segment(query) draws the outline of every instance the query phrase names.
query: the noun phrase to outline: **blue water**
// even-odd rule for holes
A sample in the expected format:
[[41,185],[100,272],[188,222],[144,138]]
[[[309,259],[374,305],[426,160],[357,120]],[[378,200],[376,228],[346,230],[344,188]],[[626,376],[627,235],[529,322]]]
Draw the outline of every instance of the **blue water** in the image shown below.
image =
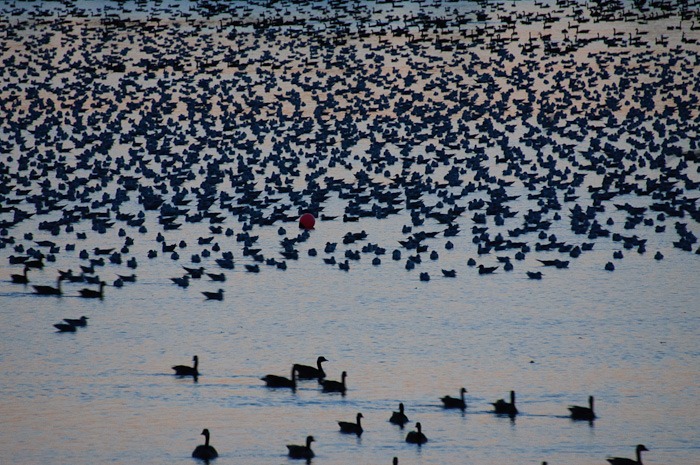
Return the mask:
[[[662,218],[648,207],[667,199],[627,193],[605,202],[595,218],[610,231],[646,240],[644,251],[608,237],[591,238],[571,231],[570,209],[594,204],[588,186],[600,186],[606,174],[583,169],[585,152],[599,153],[594,138],[621,149],[657,157],[665,140],[666,164],[686,176],[670,199],[697,206],[698,162],[686,153],[697,150],[699,114],[695,104],[684,117],[662,108],[698,98],[698,50],[697,6],[683,22],[677,8],[664,20],[582,22],[589,38],[624,31],[649,45],[590,43],[567,55],[545,55],[541,47],[529,58],[519,51],[527,37],[549,32],[560,45],[570,36],[573,6],[519,2],[487,7],[468,2],[421,4],[405,1],[397,5],[362,3],[371,19],[345,18],[333,3],[254,5],[234,13],[243,19],[272,17],[286,11],[301,18],[339,14],[353,29],[345,44],[310,47],[309,33],[256,35],[253,26],[240,27],[234,40],[224,39],[220,21],[235,14],[214,16],[199,29],[185,22],[179,29],[167,20],[185,12],[202,19],[193,4],[126,4],[127,14],[110,2],[77,2],[89,15],[76,19],[88,42],[28,13],[33,10],[66,12],[59,2],[15,2],[2,5],[8,19],[2,25],[3,65],[1,130],[2,194],[0,268],[0,463],[33,464],[58,463],[196,463],[190,456],[206,427],[220,456],[214,463],[290,464],[285,444],[302,444],[311,433],[317,464],[383,464],[398,456],[400,464],[602,464],[609,455],[633,457],[636,444],[646,444],[646,464],[700,463],[698,416],[700,335],[698,243],[688,251],[677,248],[679,223],[697,237],[700,229],[691,215]],[[156,210],[144,211],[144,232],[109,214],[114,226],[98,232],[86,218],[55,235],[39,227],[77,206],[106,212],[120,188],[119,175],[137,176],[141,187],[158,183],[133,167],[120,169],[116,160],[150,160],[147,167],[170,177],[184,165],[182,154],[202,140],[189,171],[187,214],[197,213],[194,189],[201,187],[208,164],[229,155],[222,168],[231,170],[215,188],[240,203],[241,195],[230,182],[239,156],[256,167],[253,185],[260,191],[279,167],[259,161],[278,150],[288,158],[302,157],[298,174],[283,173],[297,193],[305,188],[316,151],[327,174],[359,187],[355,175],[368,164],[369,137],[362,137],[343,154],[347,166],[329,163],[346,133],[325,145],[314,111],[333,75],[342,79],[331,88],[339,104],[322,119],[352,118],[359,131],[373,131],[379,141],[388,140],[394,124],[402,142],[382,145],[398,160],[372,175],[383,186],[402,173],[402,144],[410,144],[408,171],[440,183],[451,168],[483,149],[491,176],[508,181],[509,208],[518,214],[499,225],[488,215],[486,224],[491,238],[523,226],[524,213],[542,207],[515,173],[506,172],[496,134],[502,134],[545,174],[536,149],[524,143],[528,129],[512,112],[505,123],[494,113],[466,119],[463,128],[478,136],[461,149],[444,144],[446,131],[464,141],[466,134],[440,124],[440,114],[423,128],[399,123],[383,102],[397,102],[411,71],[417,80],[409,89],[424,95],[428,107],[457,105],[455,90],[471,100],[462,109],[474,112],[512,90],[508,112],[531,93],[556,103],[558,82],[583,99],[570,102],[571,114],[605,107],[605,94],[617,86],[630,85],[613,120],[591,121],[580,141],[555,128],[573,124],[563,116],[544,135],[555,140],[541,148],[541,159],[553,155],[557,168],[587,175],[570,193],[579,199],[565,202],[559,189],[560,208],[545,213],[552,224],[541,239],[535,231],[511,239],[526,242],[531,250],[519,261],[513,249],[480,254],[473,240],[473,210],[457,216],[458,236],[444,237],[445,225],[423,214],[424,225],[413,225],[401,187],[398,214],[343,223],[348,200],[334,192],[323,203],[323,213],[337,219],[319,220],[285,270],[261,263],[261,273],[246,272],[244,265],[255,263],[235,237],[249,227],[263,256],[282,261],[280,239],[298,237],[296,218],[301,209],[286,192],[265,193],[287,207],[288,221],[261,227],[215,203],[209,211],[223,213],[222,233],[213,233],[207,220],[164,231]],[[511,56],[461,37],[469,48],[437,51],[434,39],[407,46],[403,37],[379,36],[376,20],[399,24],[404,12],[452,18],[454,9],[465,14],[486,9],[492,18],[465,27],[499,27],[498,17],[509,12],[550,12],[560,19],[548,30],[540,20],[517,26],[519,40],[504,46]],[[105,154],[61,140],[55,131],[44,137],[36,130],[55,111],[34,106],[39,99],[84,106],[80,117],[116,117],[111,101],[126,115],[118,135],[127,134],[154,102],[154,95],[169,95],[177,105],[148,116],[174,133],[164,136],[151,128],[133,140],[118,138]],[[31,178],[46,162],[76,167],[81,156],[91,161],[68,175],[68,180],[86,178],[102,164],[119,174],[103,184],[99,177],[70,189],[93,189],[86,201],[63,201],[61,208],[8,225],[15,217],[12,206],[31,213],[35,208],[27,196],[64,189],[52,171]],[[121,264],[97,265],[95,274],[108,283],[103,300],[79,298],[79,290],[96,285],[63,282],[63,297],[36,296],[31,285],[55,285],[59,269],[79,274],[96,247],[120,249],[132,238]],[[315,381],[300,381],[297,391],[267,388],[259,378],[269,373],[288,376],[292,363],[311,364],[321,354],[330,380],[347,370],[347,395],[323,393]],[[106,4],[123,17],[160,19],[164,29],[150,33],[126,29],[105,40],[92,14],[104,14]],[[625,118],[629,106],[639,107],[635,92],[648,82],[657,91],[642,127],[656,134],[654,141],[645,140]],[[283,118],[263,106],[252,125],[245,117],[252,95],[270,102],[294,88],[306,104],[294,118],[292,103],[282,105]],[[405,225],[417,231],[438,232],[413,270],[406,270]],[[27,286],[10,283],[10,276],[23,270],[8,260],[32,248],[50,257],[42,270],[31,269]],[[184,69],[148,72],[134,63],[154,55],[141,46],[155,43],[169,57],[183,57]],[[230,51],[243,63],[272,53],[283,64],[279,69],[256,62],[231,68],[222,61],[211,70],[197,70],[193,54],[216,60]],[[127,73],[84,74],[79,64],[124,51]],[[77,138],[110,133],[103,119],[81,129],[66,111],[60,128]],[[185,290],[169,279],[184,275],[183,265],[226,275],[225,283],[193,278]],[[566,244],[596,243],[576,259],[562,252],[536,250],[552,236]],[[589,394],[595,396],[597,419],[592,424],[569,420],[567,405],[586,405]],[[491,403],[516,391],[519,414],[515,419],[493,415]],[[198,381],[174,378],[170,366],[189,363],[198,354],[201,374]],[[367,75],[367,91],[352,91],[368,112],[344,109],[349,98],[344,88]],[[71,334],[54,332],[53,323],[88,315],[89,325]],[[362,437],[340,434],[336,421],[353,421],[359,411],[364,414]],[[645,223],[626,230],[627,214],[614,205],[645,207]],[[454,157],[428,173],[417,157],[436,158],[431,143]],[[467,411],[442,409],[440,397],[458,395],[466,387]],[[430,442],[419,448],[403,440],[418,420]],[[346,250],[361,252],[347,272],[322,261],[329,256],[344,262]],[[444,188],[456,196],[465,184],[486,185],[473,169],[464,169],[461,186]],[[387,421],[401,401],[411,422],[402,430]],[[223,130],[223,116],[236,111],[235,129],[207,138],[206,127]],[[137,214],[144,209],[133,190],[118,212]],[[634,173],[663,180],[662,168],[640,164]],[[490,196],[480,188],[455,200],[457,206]],[[206,104],[187,117],[186,105],[190,96],[202,96]],[[215,263],[226,251],[234,254],[235,268],[227,271]],[[370,242],[386,249],[379,265],[372,264],[375,253],[362,251]],[[533,78],[531,85],[498,74],[516,69]],[[370,65],[376,55],[385,56],[382,83]],[[237,138],[254,141],[258,156],[231,143]],[[492,275],[479,275],[469,261],[500,268]],[[294,119],[312,122],[304,133],[292,139]],[[224,289],[224,301],[206,301],[200,292]],[[341,243],[346,233],[365,231],[367,237],[352,244]],[[552,151],[571,143],[576,164]],[[178,244],[179,259],[161,251],[160,234],[166,244]],[[569,268],[544,267],[539,260],[570,260]],[[491,90],[471,72],[492,77],[500,88]],[[426,191],[421,198],[430,207],[445,198]],[[120,101],[109,94],[126,81],[127,95]],[[357,24],[371,24],[369,38],[355,35]],[[221,250],[197,243],[198,237],[213,237]],[[626,157],[621,166],[606,168],[608,175],[636,164]],[[114,286],[119,275],[133,275],[137,282]],[[273,138],[291,137],[290,148],[275,147]],[[57,243],[55,253],[35,243],[43,239]],[[320,82],[319,91],[305,90],[298,82]],[[529,280],[525,271],[543,271],[543,280]],[[338,242],[335,253],[324,253],[326,242]],[[36,39],[49,30],[54,38],[42,44]],[[575,90],[576,78],[587,82],[587,91]],[[461,83],[434,84],[463,74]],[[34,122],[17,121],[37,109]],[[387,114],[380,132],[372,122]],[[510,256],[512,271],[496,258]],[[442,270],[455,270],[456,278],[443,278]],[[376,201],[368,188],[364,207]],[[28,96],[31,88],[41,88],[40,98]],[[308,21],[317,32],[324,20]],[[66,64],[55,50],[68,51]],[[203,124],[204,109],[214,123]],[[95,106],[79,103],[85,94]],[[29,154],[28,167],[17,161]]]

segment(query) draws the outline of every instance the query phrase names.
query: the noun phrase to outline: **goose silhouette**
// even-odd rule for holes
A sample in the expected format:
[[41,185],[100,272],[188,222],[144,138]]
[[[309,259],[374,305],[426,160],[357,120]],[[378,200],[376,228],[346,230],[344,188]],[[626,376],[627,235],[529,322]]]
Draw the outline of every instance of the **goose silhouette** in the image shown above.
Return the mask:
[[323,392],[339,392],[344,395],[346,392],[346,382],[347,372],[343,370],[341,377],[341,381],[331,380],[325,380],[321,381],[322,388]]
[[457,408],[463,411],[466,409],[466,404],[465,400],[464,395],[467,391],[463,386],[460,391],[460,398],[454,398],[450,396],[445,396],[441,398],[444,408],[454,409]]
[[293,365],[291,371],[291,378],[270,374],[269,374],[260,379],[265,381],[267,387],[276,388],[290,388],[295,391],[296,387],[296,365]]
[[363,429],[361,425],[361,418],[363,418],[362,413],[357,413],[356,418],[356,423],[341,421],[338,422],[341,432],[344,433],[355,434],[359,436],[363,433]]
[[200,459],[207,461],[218,457],[218,453],[214,447],[209,444],[210,440],[210,434],[209,430],[205,428],[200,435],[205,435],[205,444],[197,446],[192,453],[192,457]]
[[610,457],[606,459],[611,465],[642,465],[641,452],[649,450],[642,444],[636,445],[636,460],[628,458],[618,457]]
[[172,368],[175,372],[175,376],[192,376],[197,377],[199,376],[198,367],[198,356],[194,354],[193,359],[193,366],[180,365],[172,366]]
[[79,291],[80,296],[84,298],[93,298],[104,299],[104,288],[106,284],[104,281],[100,281],[99,285],[99,289],[98,291],[91,289],[84,288]]
[[322,367],[322,363],[327,361],[326,357],[320,356],[317,359],[317,366],[315,367],[310,366],[306,365],[296,364],[297,371],[297,375],[299,379],[317,379],[322,380],[325,376],[325,372]]
[[418,444],[420,445],[426,443],[428,440],[426,436],[422,432],[422,426],[420,422],[416,422],[416,431],[412,431],[408,433],[405,439],[406,443]]
[[594,397],[590,395],[588,400],[589,404],[589,407],[579,406],[569,406],[570,415],[571,419],[576,420],[582,420],[591,421],[595,419],[596,417],[594,413]]
[[50,295],[61,296],[62,294],[61,283],[62,279],[60,276],[57,280],[57,286],[55,287],[44,285],[34,285],[35,293],[39,295]]
[[296,459],[304,459],[309,460],[315,456],[314,452],[311,448],[311,442],[314,442],[315,440],[313,436],[309,435],[306,439],[306,445],[287,445],[288,451],[288,457]]
[[408,417],[404,414],[404,404],[399,402],[399,410],[393,412],[389,420],[390,423],[398,425],[402,427],[409,421]]
[[506,402],[504,399],[500,399],[494,403],[491,404],[494,406],[494,413],[499,414],[504,414],[512,416],[518,414],[518,410],[515,406],[515,392],[510,390],[510,402]]

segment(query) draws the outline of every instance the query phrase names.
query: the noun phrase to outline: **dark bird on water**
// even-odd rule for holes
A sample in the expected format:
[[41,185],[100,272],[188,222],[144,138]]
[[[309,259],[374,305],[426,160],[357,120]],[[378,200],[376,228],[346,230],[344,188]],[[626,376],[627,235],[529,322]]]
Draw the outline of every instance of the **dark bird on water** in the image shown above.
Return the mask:
[[590,395],[588,400],[589,404],[589,407],[579,406],[569,406],[570,415],[571,419],[576,420],[582,420],[591,421],[595,419],[596,417],[594,413],[594,397]]
[[343,370],[341,377],[341,381],[331,380],[325,380],[321,381],[322,387],[323,392],[339,392],[344,395],[346,392],[346,382],[347,372]]
[[30,267],[26,266],[25,266],[23,270],[23,274],[19,275],[20,274],[13,274],[11,275],[11,279],[12,283],[17,284],[27,284],[29,281],[27,274]]
[[94,290],[85,288],[79,291],[81,297],[86,298],[96,298],[103,299],[104,295],[104,288],[106,284],[104,281],[100,281],[99,286],[99,291]]
[[215,292],[207,291],[202,291],[202,293],[206,298],[206,300],[212,300],[223,301],[223,293],[224,293],[223,289],[217,289],[219,290]]
[[338,422],[338,424],[342,433],[357,434],[355,435],[359,436],[363,433],[363,429],[361,425],[361,418],[363,418],[362,413],[357,413],[356,418],[356,423],[341,421]]
[[649,451],[644,445],[640,444],[636,446],[636,460],[628,458],[618,457],[610,457],[606,459],[611,465],[642,465],[641,454],[642,451]]
[[55,287],[44,285],[34,285],[35,293],[41,295],[53,295],[60,296],[62,295],[61,284],[61,277],[59,277],[57,281],[57,286]]
[[291,371],[291,379],[281,376],[269,374],[260,379],[266,382],[267,387],[278,388],[290,388],[295,391],[296,387],[296,365],[293,365]]
[[299,379],[317,379],[322,380],[325,376],[325,372],[322,367],[322,363],[327,361],[326,357],[320,356],[317,359],[317,366],[315,367],[310,366],[306,365],[296,364],[297,371],[297,375]]
[[205,444],[201,445],[198,445],[192,453],[192,457],[200,459],[207,461],[218,457],[218,453],[214,447],[209,444],[210,438],[210,433],[208,429],[204,429],[201,434],[205,436]]
[[54,324],[54,326],[58,331],[59,332],[76,332],[76,328],[74,325],[66,323],[56,323],[58,324]]
[[313,436],[307,436],[305,445],[287,445],[288,451],[288,457],[296,459],[304,459],[309,460],[315,456],[314,452],[311,448],[311,442],[315,442]]
[[510,390],[510,402],[506,402],[504,399],[500,399],[494,403],[491,404],[494,406],[494,412],[498,414],[506,414],[512,416],[518,414],[518,410],[515,406],[515,392]]
[[460,398],[455,398],[448,395],[441,398],[441,400],[445,408],[458,408],[462,410],[466,410],[466,404],[465,400],[464,395],[467,391],[463,386],[460,391]]
[[422,433],[422,427],[420,422],[416,422],[416,431],[412,431],[408,433],[405,439],[406,443],[419,444],[423,444],[428,441],[427,437]]
[[179,365],[171,367],[175,372],[175,376],[192,376],[196,377],[199,375],[198,370],[198,356],[194,354],[193,359],[193,365],[192,367],[184,365]]
[[70,319],[68,318],[64,319],[64,322],[70,325],[77,327],[83,327],[87,326],[87,320],[90,317],[82,316],[78,319]]
[[394,411],[391,416],[389,420],[390,423],[398,425],[402,427],[406,423],[410,420],[408,418],[404,412],[404,404],[399,402],[399,411]]

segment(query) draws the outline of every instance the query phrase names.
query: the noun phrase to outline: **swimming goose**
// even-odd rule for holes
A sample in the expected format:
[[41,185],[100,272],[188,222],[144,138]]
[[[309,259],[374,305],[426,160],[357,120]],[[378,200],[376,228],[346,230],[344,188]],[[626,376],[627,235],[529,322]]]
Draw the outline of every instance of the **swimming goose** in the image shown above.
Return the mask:
[[416,422],[416,431],[412,431],[408,433],[405,439],[406,443],[419,444],[423,444],[428,441],[426,436],[422,432],[421,422]]
[[399,407],[399,411],[394,411],[391,416],[389,420],[392,424],[396,424],[402,427],[406,423],[410,420],[408,418],[404,412],[404,404],[400,402]]
[[589,407],[577,406],[569,406],[570,415],[571,419],[576,420],[584,420],[591,421],[596,418],[594,411],[593,404],[594,406],[594,400],[593,396],[589,396]]
[[198,445],[192,453],[192,457],[200,459],[207,461],[218,457],[218,453],[214,447],[209,444],[210,434],[208,429],[204,429],[201,434],[205,436],[205,444],[201,445]]
[[99,286],[99,291],[94,290],[85,288],[79,291],[80,296],[84,298],[96,298],[103,299],[104,295],[104,288],[106,284],[104,281],[100,281]]
[[356,423],[341,421],[338,422],[340,429],[341,433],[348,433],[355,434],[359,436],[363,433],[363,429],[361,425],[361,418],[363,418],[362,413],[357,413],[356,418]]
[[467,391],[463,386],[460,391],[460,398],[454,398],[450,396],[445,396],[441,398],[441,402],[442,401],[445,408],[458,408],[462,410],[466,410],[466,404],[465,400],[464,395]]
[[278,387],[285,388],[290,388],[295,391],[296,387],[296,365],[293,365],[291,371],[291,379],[281,376],[269,374],[260,379],[266,382],[267,387],[278,388]]
[[210,291],[202,291],[202,294],[205,296],[206,300],[210,300],[223,301],[223,294],[225,292],[221,288],[217,290],[219,291],[214,292]]
[[66,323],[56,323],[58,324],[54,324],[54,326],[58,331],[59,332],[76,332],[76,328],[74,325]]
[[510,400],[511,398],[510,404],[502,399],[500,399],[494,403],[492,403],[495,409],[494,412],[498,414],[506,414],[512,416],[518,414],[518,410],[515,406],[515,392],[510,390]]
[[41,295],[55,295],[60,296],[62,295],[61,284],[62,280],[60,276],[57,280],[57,287],[48,286],[44,285],[34,285],[35,293]]
[[78,319],[70,319],[68,318],[64,319],[64,322],[75,327],[83,327],[87,326],[87,320],[90,317],[82,316]]
[[175,376],[192,376],[196,377],[199,375],[198,370],[198,356],[194,354],[193,359],[193,365],[192,367],[184,365],[179,365],[171,367],[175,372]]
[[23,270],[23,274],[19,275],[20,274],[13,274],[11,275],[11,279],[12,283],[17,284],[27,284],[29,281],[27,275],[29,268],[28,266],[25,266]]
[[344,395],[346,391],[346,382],[347,372],[343,370],[341,377],[341,381],[329,380],[321,380],[322,387],[323,392],[339,392]]
[[328,360],[324,357],[320,355],[317,359],[317,367],[310,366],[297,364],[297,375],[299,379],[317,379],[321,380],[325,377],[325,373],[322,367],[322,363]]
[[289,457],[297,459],[305,459],[309,460],[315,456],[314,451],[310,448],[311,444],[314,440],[313,436],[308,435],[306,439],[306,445],[287,445]]
[[649,451],[644,445],[640,444],[636,446],[636,460],[631,459],[627,458],[617,457],[612,457],[605,459],[612,465],[642,465],[641,454],[642,451]]

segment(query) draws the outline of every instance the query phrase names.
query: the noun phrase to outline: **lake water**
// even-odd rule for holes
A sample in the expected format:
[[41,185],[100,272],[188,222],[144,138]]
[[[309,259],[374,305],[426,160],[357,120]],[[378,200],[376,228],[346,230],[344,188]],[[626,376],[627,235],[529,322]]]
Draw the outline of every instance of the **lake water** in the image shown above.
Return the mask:
[[[562,55],[543,53],[542,32],[564,47],[578,7],[591,17],[584,5],[524,2],[493,4],[408,2],[358,4],[348,13],[332,2],[251,6],[176,28],[168,20],[203,19],[196,4],[134,3],[80,2],[70,12],[59,2],[8,2],[3,4],[2,43],[2,171],[0,275],[0,464],[188,463],[205,427],[220,455],[214,463],[289,464],[286,447],[314,435],[315,464],[414,464],[602,464],[609,455],[633,457],[636,444],[646,444],[646,464],[700,464],[698,401],[700,394],[700,270],[696,242],[689,251],[676,247],[679,225],[698,236],[700,228],[691,214],[698,198],[698,105],[690,104],[689,115],[663,114],[663,107],[698,98],[698,5],[687,7],[685,21],[676,7],[662,20],[579,22],[584,37],[638,38],[648,44],[594,42]],[[297,208],[286,189],[260,195],[279,198],[291,220],[263,227],[224,208],[243,202],[235,187],[236,155],[253,161],[253,188],[263,190],[267,177],[281,170],[267,159],[278,137],[292,140],[281,156],[303,158],[298,172],[282,173],[292,190],[301,193],[315,167],[305,165],[318,154],[327,173],[367,194],[364,207],[376,202],[376,194],[355,178],[372,143],[363,135],[341,153],[341,134],[331,142],[318,121],[339,121],[348,116],[360,131],[371,132],[397,160],[376,172],[379,186],[413,172],[440,182],[452,166],[462,168],[463,185],[443,187],[458,207],[490,196],[485,188],[462,193],[464,185],[487,186],[463,161],[481,150],[492,175],[505,181],[512,218],[475,224],[472,209],[454,218],[460,234],[445,238],[445,225],[422,213],[423,225],[413,224],[402,185],[396,214],[344,222],[350,186],[322,201],[323,213],[337,218],[318,222],[307,239],[294,245],[300,258],[283,260],[281,239],[298,237]],[[39,227],[78,206],[106,213],[120,188],[119,175],[136,176],[141,187],[160,184],[144,167],[170,178],[189,173],[187,215],[197,213],[195,194],[215,159],[228,171],[215,187],[233,200],[219,198],[208,210],[221,213],[223,233],[212,233],[210,221],[184,222],[177,230],[164,230],[156,210],[144,211],[136,190],[109,214],[115,225],[99,232],[87,216],[55,234]],[[595,139],[655,158],[664,139],[685,154],[685,167],[676,151],[666,157],[678,189],[647,194],[618,193],[595,218],[610,231],[647,240],[643,251],[607,237],[592,238],[572,232],[569,216],[575,205],[592,206],[591,187],[635,164],[628,158],[597,173],[585,168],[587,152],[610,153],[610,146],[596,150]],[[512,249],[480,254],[471,227],[487,225],[490,239],[523,226],[525,212],[542,207],[522,179],[496,160],[505,155],[494,134],[502,135],[544,174],[547,155],[554,155],[557,169],[586,174],[584,181],[567,192],[575,197],[545,213],[552,226],[511,239],[528,243],[529,250],[520,261]],[[542,133],[554,141],[537,150],[522,141],[532,139],[514,101],[535,93],[534,114],[547,115],[546,105],[566,96],[556,83],[574,93],[570,114],[604,107],[606,92],[622,86],[617,126],[605,117],[577,141],[557,129]],[[108,260],[93,273],[108,283],[103,299],[81,299],[78,292],[95,284],[62,282],[62,297],[36,295],[31,285],[55,285],[59,270],[80,274],[96,247],[121,249],[132,238],[120,265]],[[35,106],[49,99],[85,112],[66,111],[56,121],[77,140],[109,132],[116,109],[125,135],[142,119],[156,121],[133,138],[117,139],[105,153],[36,130],[55,110]],[[452,114],[450,128],[435,114],[425,127],[396,123],[399,142],[390,134],[395,116],[383,105],[423,93],[428,105],[461,105],[473,114],[458,126],[461,110]],[[299,381],[297,390],[267,388],[260,378],[268,373],[288,376],[292,363],[312,364],[320,354],[330,380],[347,370],[347,395],[323,393],[315,381]],[[422,12],[453,24],[409,48],[404,37],[379,32],[400,26],[403,16]],[[646,82],[659,87],[642,128],[667,127],[643,148],[632,149],[642,138],[625,117]],[[499,17],[520,12],[543,14],[529,23],[517,19],[518,40],[503,46],[514,57],[504,58],[495,35]],[[17,222],[13,208],[34,213],[44,182],[45,193],[92,190],[83,200],[63,200],[58,207]],[[311,26],[284,26],[256,36],[253,26],[222,26],[220,20],[280,17],[299,16]],[[166,29],[145,32],[137,27],[102,36],[98,16],[112,13]],[[22,265],[9,262],[31,248],[49,256],[43,269],[29,270],[30,285],[12,284],[10,274],[22,274]],[[236,236],[249,227],[263,256],[287,263],[286,271],[262,262],[258,274],[244,268],[255,263]],[[146,71],[139,61],[158,54],[143,48],[148,43],[181,60],[185,69]],[[398,243],[418,231],[437,232],[413,270],[406,270],[407,257],[417,254]],[[291,97],[279,108],[249,114],[255,95],[270,103],[293,88],[305,103],[295,116]],[[329,83],[332,75],[341,79],[331,87],[339,106],[315,120],[314,110],[329,92],[304,88],[300,83]],[[122,52],[128,73],[86,73],[79,67]],[[67,174],[70,182],[112,169],[117,174],[70,187],[41,167],[52,164],[78,168]],[[387,249],[382,256],[367,250],[344,271],[322,261],[371,244]],[[225,283],[193,278],[185,289],[170,280],[184,275],[183,265],[226,275]],[[596,243],[576,259],[556,250],[543,251],[553,233],[564,244]],[[631,171],[626,181],[661,180],[670,176],[666,168],[645,164]],[[491,404],[515,390],[520,413],[513,419],[495,415]],[[585,404],[594,395],[597,419],[592,423],[570,420],[567,406]],[[174,376],[170,366],[190,363],[194,354],[201,361],[199,381]],[[321,27],[320,16],[349,23],[350,33],[340,39]],[[661,218],[651,206],[667,201],[688,206],[682,216]],[[614,205],[643,206],[646,223],[625,229],[629,215]],[[363,436],[341,434],[336,421],[352,421],[363,412]],[[443,409],[440,397],[457,395],[466,387],[466,411]],[[88,315],[88,327],[58,334],[52,324]],[[418,420],[430,442],[420,447],[403,441]],[[437,51],[433,35],[460,39],[468,48]],[[422,200],[437,211],[450,208],[447,196],[425,191]],[[417,157],[438,158],[430,143],[451,154],[427,173]],[[410,421],[403,430],[387,421],[402,401]],[[484,10],[491,18],[457,27],[450,20]],[[143,233],[116,216],[144,212]],[[497,117],[494,103],[510,90],[506,118]],[[236,268],[224,270],[214,260],[231,251]],[[575,145],[575,164],[552,149]],[[539,46],[530,58],[520,48],[531,35]],[[201,293],[224,289],[224,301],[207,301]],[[568,268],[544,267],[540,260],[570,260]],[[177,244],[178,259],[162,251],[159,234],[166,244]],[[348,231],[368,236],[350,245],[341,242]],[[197,53],[214,63],[213,69],[196,69]],[[499,270],[480,276],[470,259]],[[532,82],[498,75],[520,69]],[[225,115],[236,111],[235,130],[225,130]],[[118,277],[134,273],[137,282],[113,286]],[[484,26],[485,43],[464,37]],[[492,76],[500,88],[488,90],[479,77]],[[258,61],[267,49],[281,67]],[[218,60],[233,49],[238,67]],[[367,88],[347,92],[366,72]],[[371,64],[376,56],[386,56],[380,74]],[[321,29],[325,38],[320,51],[311,46]],[[201,95],[210,108],[192,104],[191,96]],[[526,271],[543,271],[542,280],[528,279]],[[143,164],[117,165],[118,159],[149,161]],[[406,143],[414,162],[400,161]],[[56,251],[35,244],[43,240],[55,242]],[[349,165],[329,163],[339,152]],[[256,141],[243,150],[231,140]],[[338,243],[335,253],[324,253],[327,242]],[[174,99],[172,108],[155,97],[164,95]],[[446,143],[449,132],[455,136],[460,149]],[[211,245],[198,245],[199,237],[214,237]],[[366,25],[369,36],[358,36],[358,25]],[[511,258],[512,272],[496,257]],[[75,120],[93,115],[83,129]],[[443,277],[441,270],[455,270],[456,278]],[[126,95],[109,97],[122,84]],[[69,30],[54,27],[63,16]],[[294,121],[312,123],[302,132]],[[162,197],[172,202],[173,186]],[[34,109],[35,123],[24,119]],[[220,37],[237,30],[231,41]],[[391,118],[375,125],[384,112]],[[560,117],[552,127],[567,126]]]

